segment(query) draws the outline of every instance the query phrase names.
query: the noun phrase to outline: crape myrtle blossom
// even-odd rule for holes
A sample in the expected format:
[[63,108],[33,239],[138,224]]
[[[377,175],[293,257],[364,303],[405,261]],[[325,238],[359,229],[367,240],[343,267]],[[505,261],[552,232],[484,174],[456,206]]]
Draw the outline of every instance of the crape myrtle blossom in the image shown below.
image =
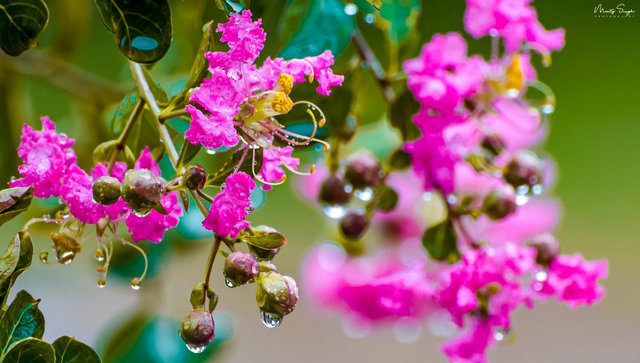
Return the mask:
[[252,178],[247,173],[239,172],[229,176],[226,180],[224,189],[215,197],[211,205],[211,210],[205,219],[202,224],[205,228],[211,230],[220,236],[228,236],[232,238],[237,237],[241,230],[247,228],[250,224],[245,219],[251,206],[250,196],[252,191],[256,186]]
[[[178,202],[177,192],[170,192],[163,196],[161,203],[167,213],[166,215],[154,210],[144,216],[138,216],[128,207],[126,202],[121,198],[111,205],[103,205],[96,202],[93,196],[92,185],[100,177],[108,175],[122,181],[127,168],[125,163],[117,162],[109,175],[107,164],[99,163],[92,169],[90,175],[77,165],[75,152],[72,148],[75,141],[64,134],[57,133],[54,123],[47,117],[43,117],[41,121],[43,125],[43,131],[35,131],[29,126],[25,124],[18,153],[26,163],[18,168],[25,178],[10,181],[10,186],[33,186],[35,195],[39,197],[59,196],[69,209],[69,213],[80,222],[87,224],[95,224],[106,217],[115,222],[125,221],[133,241],[149,240],[156,243],[160,242],[166,230],[176,226],[182,213],[182,209]],[[160,171],[147,146],[142,152],[134,169],[148,169],[159,176]]]
[[188,141],[208,148],[235,147],[240,144],[237,152],[247,152],[250,148],[255,159],[256,148],[263,148],[262,170],[253,176],[259,181],[267,185],[279,184],[284,181],[283,167],[295,171],[299,165],[299,160],[291,156],[293,148],[289,146],[279,147],[273,144],[274,138],[278,138],[291,145],[307,145],[312,141],[325,143],[314,138],[315,133],[309,137],[294,134],[288,131],[276,120],[276,116],[286,114],[297,104],[308,104],[320,112],[322,118],[317,122],[314,114],[310,112],[315,127],[322,126],[325,121],[322,112],[314,105],[306,101],[293,102],[289,96],[294,84],[308,80],[318,82],[317,92],[325,96],[330,94],[332,87],[341,85],[344,77],[332,73],[333,59],[332,52],[327,51],[317,56],[289,60],[267,58],[260,68],[254,63],[264,46],[266,35],[261,26],[261,19],[252,22],[250,10],[246,10],[239,14],[232,14],[228,23],[218,25],[217,31],[222,33],[221,40],[229,46],[228,52],[210,52],[206,54],[211,75],[197,88],[193,90],[189,100],[193,103],[185,107],[192,117],[191,125],[184,135]]

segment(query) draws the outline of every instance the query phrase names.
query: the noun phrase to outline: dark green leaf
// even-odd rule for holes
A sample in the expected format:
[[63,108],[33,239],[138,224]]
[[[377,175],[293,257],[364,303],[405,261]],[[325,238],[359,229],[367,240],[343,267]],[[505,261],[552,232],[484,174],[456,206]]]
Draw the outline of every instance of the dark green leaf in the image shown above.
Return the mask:
[[326,50],[331,50],[334,56],[338,56],[348,45],[355,26],[354,18],[344,12],[344,3],[338,0],[313,0],[307,15],[300,29],[292,38],[285,48],[281,51],[280,56],[286,59],[297,58],[302,58],[308,56],[315,56],[320,54]]
[[179,170],[181,167],[186,165],[195,158],[198,153],[203,147],[200,145],[195,145],[185,140],[184,144],[182,146],[179,157],[178,161],[178,165],[177,169]]
[[44,332],[45,326],[44,316],[38,308],[39,300],[35,300],[30,294],[23,290],[21,290],[7,309],[0,320],[0,344],[2,344],[2,354],[6,353],[9,349],[9,347],[17,342],[31,337],[38,338],[42,338]]
[[390,170],[394,171],[398,171],[405,170],[411,166],[411,156],[403,150],[402,146],[396,150],[390,155],[388,163]]
[[423,245],[432,258],[438,261],[446,261],[450,263],[454,263],[460,259],[460,254],[457,248],[457,236],[451,221],[448,217],[446,220],[436,225],[427,228],[422,238]]
[[258,226],[246,229],[241,236],[242,240],[249,244],[260,248],[269,250],[279,248],[283,246],[286,242],[286,238],[281,234],[277,232],[271,228],[266,226]]
[[[236,151],[221,165],[217,171],[208,175],[205,185],[208,186],[221,186],[229,175],[235,170],[242,157],[243,151]],[[252,160],[251,149],[239,169],[240,170],[252,176]],[[258,173],[262,165],[262,158],[260,150],[256,150],[256,159],[255,157],[256,164],[253,168]]]
[[33,253],[33,246],[29,234],[25,231],[20,231],[14,238],[8,247],[5,253],[0,260],[0,307],[4,306],[10,289],[19,275],[27,269],[31,264]]
[[420,136],[420,131],[417,126],[412,122],[413,115],[417,113],[420,107],[419,103],[414,98],[412,94],[409,90],[405,90],[391,105],[390,114],[390,119],[391,125],[399,130],[404,141],[412,141],[416,139]]
[[0,191],[0,226],[24,211],[30,206],[33,195],[33,187],[17,187],[15,188],[11,188]]
[[169,48],[172,38],[171,14],[167,0],[94,0],[98,8],[105,25],[114,35],[116,43],[121,52],[131,60],[140,63],[152,63],[162,58]]
[[100,363],[101,361],[96,352],[89,346],[71,337],[66,336],[62,336],[55,341],[52,345],[55,350],[56,363]]
[[375,204],[376,209],[384,212],[388,212],[394,210],[398,202],[399,197],[396,191],[392,188],[385,184],[383,184],[378,187],[376,191]]
[[203,29],[203,33],[198,51],[190,72],[190,75],[181,91],[171,99],[170,103],[166,110],[168,112],[184,108],[187,102],[188,96],[191,89],[197,87],[202,83],[203,79],[209,75],[208,67],[209,65],[207,60],[204,54],[214,50],[215,39],[214,36],[216,31],[212,20],[204,25]]
[[411,35],[415,28],[416,21],[421,8],[419,0],[385,0],[384,5],[379,13],[381,17],[388,21],[388,25],[386,29],[391,39],[396,43],[402,42],[406,38]]
[[52,363],[56,362],[54,349],[51,344],[35,338],[29,338],[19,342],[16,344],[10,347],[9,351],[2,357],[2,362],[13,363]]
[[381,10],[382,2],[382,0],[367,0],[369,3],[379,11]]
[[49,17],[49,12],[44,0],[0,0],[0,48],[6,53],[12,56],[17,56],[37,44],[36,39],[40,33],[44,30],[47,25]]

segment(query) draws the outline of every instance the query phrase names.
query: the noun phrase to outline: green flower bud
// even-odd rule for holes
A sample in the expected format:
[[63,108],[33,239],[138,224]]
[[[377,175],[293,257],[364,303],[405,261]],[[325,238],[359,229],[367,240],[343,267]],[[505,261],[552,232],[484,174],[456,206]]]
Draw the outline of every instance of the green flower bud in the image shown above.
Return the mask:
[[382,174],[380,163],[376,160],[374,156],[367,152],[364,152],[353,155],[348,161],[345,172],[345,179],[356,189],[363,189],[369,187],[376,187],[381,180]]
[[156,175],[148,169],[141,169],[139,170],[130,170],[126,172],[121,190],[122,197],[132,210],[138,213],[145,214],[160,204],[161,199],[164,194],[166,181],[162,178]]
[[367,217],[363,214],[359,212],[349,212],[340,222],[340,229],[342,233],[347,239],[352,240],[359,240],[365,233],[369,226],[369,221]]
[[273,259],[279,252],[280,248],[271,249],[267,249],[248,244],[249,250],[258,260],[263,261],[269,261]]
[[523,186],[532,186],[542,182],[543,168],[543,164],[539,158],[534,153],[527,151],[519,151],[513,158],[505,168],[504,173],[504,177],[507,182],[516,188]]
[[505,185],[490,192],[484,200],[482,210],[487,216],[489,218],[493,220],[499,220],[515,212],[517,208],[515,190],[511,185]]
[[284,276],[276,272],[271,271],[269,272],[260,272],[257,279],[258,287],[256,293],[256,302],[262,313],[271,314],[282,317],[292,312],[296,305],[298,298],[298,291],[296,283],[294,279],[288,276]]
[[200,165],[190,165],[186,170],[183,176],[184,180],[184,186],[191,190],[199,190],[203,188],[205,184],[207,175],[205,169]]
[[349,202],[351,198],[351,194],[345,191],[345,184],[343,179],[336,175],[332,175],[324,181],[321,187],[319,198],[320,202],[332,205],[343,205]]
[[179,334],[186,344],[189,349],[193,352],[199,353],[203,351],[214,338],[215,332],[215,324],[212,315],[208,311],[203,308],[198,308],[190,311],[182,321]]
[[117,202],[120,197],[121,193],[121,185],[120,181],[116,178],[109,176],[102,176],[95,181],[92,186],[93,200],[97,203],[104,205],[111,205]]
[[229,287],[234,287],[245,284],[251,281],[256,275],[257,277],[259,271],[258,266],[258,261],[251,254],[244,252],[233,252],[226,258],[224,268],[225,283]]

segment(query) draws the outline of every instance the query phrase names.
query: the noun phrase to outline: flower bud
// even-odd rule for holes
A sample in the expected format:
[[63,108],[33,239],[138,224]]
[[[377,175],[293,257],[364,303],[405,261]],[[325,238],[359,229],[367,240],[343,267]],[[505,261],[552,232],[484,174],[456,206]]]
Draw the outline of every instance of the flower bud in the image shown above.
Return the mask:
[[496,134],[486,134],[481,141],[481,146],[483,150],[487,151],[490,155],[494,157],[498,155],[504,150],[505,146],[504,141]]
[[367,152],[364,152],[353,155],[348,161],[345,172],[345,179],[356,189],[360,189],[377,186],[381,178],[381,166],[374,156]]
[[349,212],[340,222],[340,229],[342,233],[347,239],[352,240],[359,240],[367,230],[369,226],[369,221],[366,216],[359,212]]
[[504,185],[494,190],[489,193],[484,200],[482,210],[487,216],[489,218],[493,220],[499,220],[515,212],[517,208],[515,190],[511,185]]
[[253,279],[259,273],[258,262],[251,254],[244,252],[233,252],[225,260],[224,272],[223,272],[227,286],[234,287],[245,284]]
[[190,165],[186,170],[184,174],[184,186],[191,190],[199,190],[203,188],[205,184],[206,180],[206,172],[204,168],[200,165]]
[[338,175],[332,175],[324,181],[321,187],[319,198],[320,202],[332,205],[343,205],[349,202],[351,198],[351,194],[345,191],[345,183]]
[[102,176],[95,181],[92,186],[93,200],[97,203],[104,205],[111,205],[117,202],[120,197],[121,184],[119,180],[113,177],[109,176]]
[[505,180],[516,188],[522,186],[531,186],[542,182],[543,165],[539,158],[534,153],[527,151],[519,151],[513,158],[505,168],[504,175]]
[[294,279],[288,276],[284,276],[276,272],[261,272],[258,276],[258,287],[256,293],[256,301],[258,306],[263,313],[285,316],[293,311],[296,305],[298,298],[298,291],[296,283]]
[[269,261],[273,259],[277,254],[280,250],[280,248],[271,249],[267,249],[248,244],[249,249],[251,253],[252,254],[257,257],[258,260],[263,261]]
[[159,205],[165,190],[165,180],[147,169],[142,169],[138,170],[130,170],[126,172],[122,186],[122,198],[126,201],[130,208],[139,213],[146,213],[158,205]]
[[559,247],[558,243],[552,234],[547,233],[538,236],[528,243],[528,244],[536,249],[537,253],[536,258],[536,262],[541,265],[548,265],[559,253]]
[[202,352],[210,342],[214,340],[215,326],[212,315],[203,308],[198,308],[190,311],[182,321],[179,333],[189,349],[194,352]]

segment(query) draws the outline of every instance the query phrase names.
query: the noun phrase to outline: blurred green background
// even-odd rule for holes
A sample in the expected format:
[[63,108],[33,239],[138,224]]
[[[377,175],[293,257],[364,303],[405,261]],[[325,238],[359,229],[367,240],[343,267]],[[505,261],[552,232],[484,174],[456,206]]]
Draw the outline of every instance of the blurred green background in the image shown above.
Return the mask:
[[[538,306],[535,312],[519,310],[514,318],[515,342],[490,351],[491,362],[640,362],[640,222],[640,90],[640,1],[624,1],[626,8],[637,11],[632,18],[594,18],[595,6],[615,7],[619,1],[568,1],[536,0],[534,5],[545,28],[565,27],[567,34],[565,50],[553,55],[553,66],[539,71],[539,77],[553,88],[558,99],[557,110],[553,115],[547,149],[559,166],[559,180],[555,190],[564,205],[564,216],[558,235],[564,253],[582,252],[589,259],[607,258],[610,266],[606,300],[591,309],[572,310],[553,302]],[[103,78],[110,91],[95,93],[115,102],[131,88],[127,64],[115,46],[111,34],[106,31],[90,1],[50,0],[51,20],[39,47],[12,61],[0,55],[0,126],[4,132],[0,144],[0,181],[4,184],[15,171],[18,161],[15,154],[22,121],[35,125],[40,115],[50,115],[61,130],[76,138],[80,150],[88,150],[110,136],[109,118],[114,109],[82,100],[82,94],[72,96],[51,83],[76,80],[59,76],[58,61],[72,63],[86,71]],[[172,234],[160,245],[151,247],[152,258],[158,258],[158,276],[144,284],[140,292],[129,289],[127,281],[113,276],[105,289],[97,289],[92,238],[87,239],[84,252],[69,266],[47,266],[37,263],[18,280],[14,293],[23,287],[44,301],[40,304],[48,322],[45,340],[67,334],[104,349],[106,333],[137,311],[168,319],[180,319],[189,308],[188,295],[201,275],[208,248],[207,242],[183,241],[198,233],[187,226]],[[233,325],[233,337],[216,356],[219,362],[390,362],[446,362],[437,347],[443,340],[426,333],[415,343],[398,343],[391,331],[376,331],[365,339],[348,339],[343,333],[339,318],[314,310],[303,297],[295,313],[286,318],[282,327],[271,331],[261,325],[252,287],[225,289],[218,264],[214,273],[214,284],[221,298],[217,311],[227,314],[217,319],[220,337],[228,336]],[[253,222],[275,225],[290,241],[276,260],[280,271],[298,277],[299,263],[312,244],[328,239],[334,231],[312,206],[298,200],[289,183],[268,193],[268,203],[251,217]],[[213,14],[210,1],[172,0],[174,43],[166,57],[152,69],[166,89],[178,88],[194,57],[202,23]],[[434,32],[461,31],[464,1],[424,0],[420,29],[429,38]],[[174,349],[177,326],[162,320],[143,344],[150,352]],[[23,221],[15,221],[1,228],[2,241],[8,241]],[[470,43],[471,51],[488,53],[487,39]],[[34,240],[36,252],[50,248],[45,234]],[[80,162],[86,167],[90,162],[90,152],[80,152]],[[127,347],[137,338],[132,333],[118,342]],[[34,213],[52,207],[43,202],[33,207]],[[281,11],[284,1],[273,1],[273,12]]]

